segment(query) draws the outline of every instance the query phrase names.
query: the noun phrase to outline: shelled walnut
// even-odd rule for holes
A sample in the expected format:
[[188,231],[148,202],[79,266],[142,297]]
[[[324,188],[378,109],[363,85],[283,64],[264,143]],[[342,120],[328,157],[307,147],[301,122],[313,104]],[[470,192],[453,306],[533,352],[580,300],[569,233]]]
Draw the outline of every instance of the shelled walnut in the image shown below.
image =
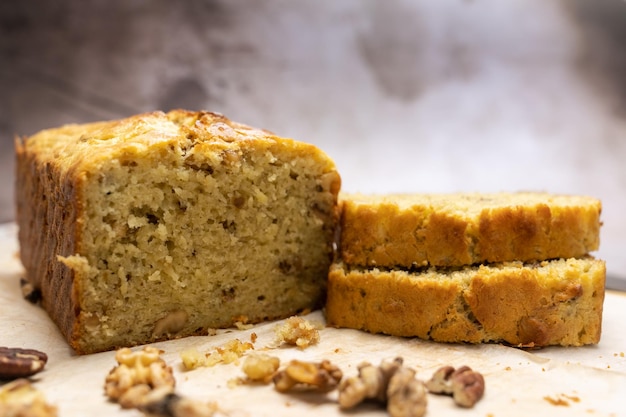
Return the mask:
[[57,408],[47,403],[42,393],[33,387],[29,380],[21,378],[15,380],[0,387],[0,416],[31,417],[57,417]]
[[124,408],[135,408],[144,403],[146,395],[155,390],[159,390],[163,395],[174,390],[175,382],[172,370],[160,356],[161,350],[151,347],[146,347],[142,350],[135,352],[128,348],[119,349],[115,355],[118,365],[110,371],[106,378],[105,385],[105,393],[112,401],[116,401]]
[[344,380],[339,387],[339,407],[344,410],[350,409],[366,400],[372,400],[386,405],[391,417],[420,417],[425,414],[427,403],[426,391],[422,382],[416,379],[414,370],[403,366],[403,359],[398,357],[391,361],[382,361],[378,367],[366,362],[358,366],[358,375]]
[[242,365],[242,369],[248,379],[253,382],[270,383],[273,377],[280,365],[280,358],[264,354],[254,354],[246,357]]
[[153,391],[138,408],[147,417],[211,417],[226,416],[214,402],[202,402],[181,396],[171,392],[164,395],[158,391]]
[[473,371],[469,366],[462,366],[457,369],[451,366],[444,366],[437,370],[426,384],[427,389],[432,393],[452,395],[454,400],[457,405],[468,408],[472,407],[481,399],[484,394],[485,386],[484,377],[478,372]]
[[338,386],[343,376],[342,371],[326,359],[319,363],[305,362],[296,360],[292,360],[284,369],[276,373],[273,378],[276,390],[280,392],[286,392],[298,387],[305,389],[312,389],[323,392],[331,391]]
[[427,404],[426,389],[423,383],[415,378],[415,371],[406,367],[400,367],[396,373],[390,378],[387,390],[387,409],[391,417],[420,417],[425,414]]

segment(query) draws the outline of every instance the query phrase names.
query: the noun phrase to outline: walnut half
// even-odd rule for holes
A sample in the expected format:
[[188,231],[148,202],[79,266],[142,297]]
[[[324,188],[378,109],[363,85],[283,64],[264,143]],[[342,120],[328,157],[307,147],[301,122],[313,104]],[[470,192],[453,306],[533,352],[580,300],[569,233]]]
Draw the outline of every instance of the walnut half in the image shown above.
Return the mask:
[[438,394],[447,394],[452,395],[456,404],[463,407],[470,408],[474,406],[484,395],[485,385],[484,377],[478,372],[473,371],[469,366],[463,366],[456,369],[451,366],[443,366],[435,372],[430,380],[426,382],[426,387],[430,392]]
[[135,408],[143,404],[147,395],[155,389],[165,393],[174,391],[175,381],[172,370],[160,357],[161,350],[151,347],[146,347],[141,351],[134,352],[127,348],[118,350],[115,357],[119,365],[110,371],[106,378],[105,385],[105,393],[112,400],[117,402],[124,408]]
[[256,354],[247,356],[243,363],[242,368],[248,379],[251,381],[266,383],[270,383],[275,373],[278,369],[280,365],[280,358],[271,356],[264,354]]
[[292,360],[286,368],[276,373],[273,378],[276,390],[280,392],[285,392],[289,391],[297,386],[306,389],[314,389],[323,392],[331,391],[337,387],[343,376],[342,371],[327,360],[317,363],[305,362],[296,360]]
[[143,412],[145,417],[211,417],[224,416],[225,414],[221,413],[216,403],[208,402],[202,402],[183,397],[175,393],[169,393],[162,395],[158,392],[154,391],[146,397],[146,400],[138,409]]
[[7,417],[57,417],[57,410],[56,406],[48,404],[42,393],[32,386],[28,379],[20,378],[1,386],[0,389],[0,416]]
[[359,374],[343,381],[339,389],[339,396],[338,400],[340,408],[344,410],[352,408],[366,400],[372,400],[386,405],[391,417],[422,417],[426,411],[427,401],[426,390],[422,382],[416,379],[414,370],[403,366],[403,359],[399,357],[391,361],[384,361],[377,367],[366,362],[359,365],[358,370]]

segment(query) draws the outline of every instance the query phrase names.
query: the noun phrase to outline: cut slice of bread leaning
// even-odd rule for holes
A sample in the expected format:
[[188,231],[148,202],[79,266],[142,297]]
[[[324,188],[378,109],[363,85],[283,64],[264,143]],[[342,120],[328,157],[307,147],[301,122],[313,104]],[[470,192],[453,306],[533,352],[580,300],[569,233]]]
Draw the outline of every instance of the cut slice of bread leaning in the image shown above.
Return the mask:
[[542,193],[525,192],[521,193],[489,193],[424,194],[371,196],[363,195],[347,195],[342,198],[341,235],[340,239],[341,259],[348,265],[407,268],[429,266],[459,266],[483,263],[513,261],[533,261],[560,258],[580,257],[599,248],[601,202],[593,197],[557,195]]
[[336,201],[341,182],[332,159],[312,145],[287,139],[234,122],[216,113],[179,111],[155,112],[115,121],[60,127],[17,140],[17,217],[22,260],[28,280],[42,293],[42,304],[78,353],[88,353],[206,332],[211,328],[228,327],[239,321],[252,322],[288,316],[323,303],[338,213]]
[[326,317],[329,325],[405,337],[416,337],[442,342],[465,342],[470,343],[499,342],[517,346],[535,347],[553,345],[575,346],[598,343],[601,331],[605,276],[605,262],[589,257],[564,259],[532,263],[514,262],[454,268],[431,268],[421,271],[352,267],[339,262],[332,266],[329,277]]

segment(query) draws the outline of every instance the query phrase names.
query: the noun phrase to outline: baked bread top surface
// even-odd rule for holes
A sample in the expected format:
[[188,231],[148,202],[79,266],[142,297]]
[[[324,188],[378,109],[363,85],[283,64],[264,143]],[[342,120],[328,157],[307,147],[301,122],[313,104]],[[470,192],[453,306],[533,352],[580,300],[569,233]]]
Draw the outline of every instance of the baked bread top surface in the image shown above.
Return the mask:
[[[65,126],[46,130],[16,142],[18,178],[17,199],[21,255],[28,281],[41,290],[43,304],[77,352],[85,353],[160,340],[170,334],[182,335],[199,334],[209,328],[227,326],[243,317],[252,322],[289,315],[306,308],[315,308],[322,299],[338,214],[337,197],[341,181],[332,159],[314,145],[279,137],[267,131],[246,126],[214,113],[180,111],[145,113],[117,121]],[[171,331],[171,316],[182,325]]]
[[480,215],[483,211],[505,207],[544,205],[548,205],[552,207],[562,207],[583,206],[601,209],[601,203],[599,199],[590,196],[555,194],[544,192],[529,192],[456,193],[408,194],[386,194],[382,195],[372,194],[352,194],[342,193],[341,198],[345,204],[358,209],[367,207],[378,208],[392,207],[401,210],[414,210],[418,207],[428,207],[433,211],[446,212],[457,217],[469,218]]
[[268,146],[276,144],[289,147],[291,152],[300,152],[320,163],[327,163],[329,169],[334,169],[334,163],[320,150],[311,144],[277,136],[269,131],[248,126],[231,120],[221,114],[205,111],[196,112],[178,109],[166,113],[159,111],[141,114],[118,120],[104,121],[82,124],[70,124],[55,128],[43,130],[29,137],[18,138],[16,149],[21,150],[26,149],[37,153],[39,159],[53,161],[55,165],[63,170],[79,169],[89,171],[98,167],[101,163],[115,158],[132,160],[135,155],[173,145],[186,149],[216,146],[221,149],[244,147],[246,142],[254,141],[256,146],[263,142]]

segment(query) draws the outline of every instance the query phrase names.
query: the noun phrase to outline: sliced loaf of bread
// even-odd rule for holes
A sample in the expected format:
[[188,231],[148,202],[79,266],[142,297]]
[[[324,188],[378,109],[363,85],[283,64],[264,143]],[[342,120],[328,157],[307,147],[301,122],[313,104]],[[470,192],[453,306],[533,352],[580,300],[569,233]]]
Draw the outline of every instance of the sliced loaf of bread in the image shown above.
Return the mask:
[[513,262],[454,268],[429,268],[421,271],[352,267],[338,262],[330,270],[326,314],[328,325],[406,337],[416,337],[442,342],[465,342],[469,343],[500,342],[511,345],[533,347],[552,345],[568,345],[575,346],[598,343],[601,331],[605,276],[605,262],[590,257],[529,263]]
[[342,200],[341,233],[340,244],[342,260],[349,265],[407,268],[429,266],[459,266],[490,262],[525,261],[578,257],[599,249],[601,203],[598,199],[582,196],[555,195],[544,193],[523,192],[519,193],[462,193],[450,194],[372,195],[346,195]]

